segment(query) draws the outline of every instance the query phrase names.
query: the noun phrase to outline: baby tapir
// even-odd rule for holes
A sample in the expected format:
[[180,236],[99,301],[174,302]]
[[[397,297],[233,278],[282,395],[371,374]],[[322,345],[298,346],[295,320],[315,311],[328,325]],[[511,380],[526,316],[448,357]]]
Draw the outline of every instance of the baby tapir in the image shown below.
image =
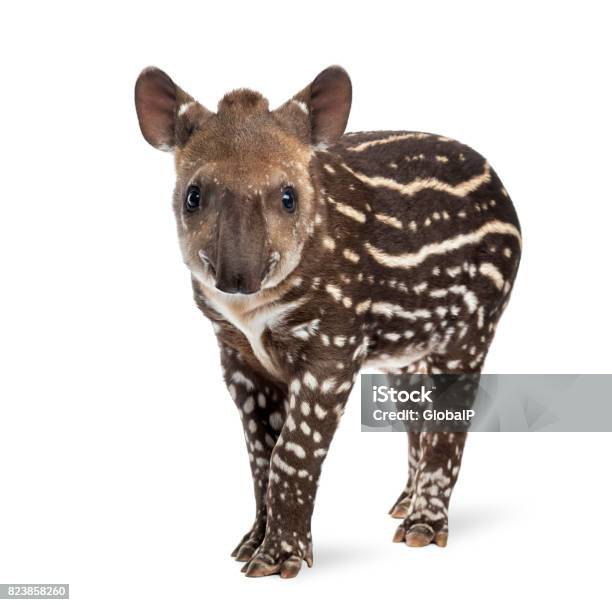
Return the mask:
[[[242,89],[225,94],[215,112],[207,110],[157,68],[144,69],[136,82],[135,101],[141,132],[151,145],[174,154],[177,175],[174,206],[183,258],[191,272],[195,301],[212,323],[219,343],[224,377],[242,420],[254,484],[256,509],[255,522],[233,553],[248,576],[296,576],[303,560],[312,565],[311,519],[320,470],[359,370],[367,364],[390,372],[479,373],[511,290],[520,259],[521,239],[517,217],[508,193],[486,160],[466,146],[442,136],[418,132],[358,132],[344,135],[352,99],[352,85],[345,70],[332,66],[318,75],[312,83],[274,111],[258,92]],[[402,521],[393,539],[411,546],[446,545],[448,532],[448,504],[461,462],[465,433],[410,433],[409,438],[409,480],[390,513]]]

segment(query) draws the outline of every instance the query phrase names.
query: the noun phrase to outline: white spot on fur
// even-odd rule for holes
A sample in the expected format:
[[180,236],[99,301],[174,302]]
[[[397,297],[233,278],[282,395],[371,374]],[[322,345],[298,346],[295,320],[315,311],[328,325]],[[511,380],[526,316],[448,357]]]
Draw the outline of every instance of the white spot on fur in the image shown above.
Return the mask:
[[404,310],[401,306],[387,302],[377,302],[372,305],[371,309],[373,314],[383,315],[389,318],[396,316],[402,318],[413,320],[420,319],[427,319],[431,317],[431,313],[425,309],[417,309],[414,311]]
[[303,323],[298,325],[291,329],[291,334],[298,339],[306,341],[317,333],[321,320],[317,318],[308,322]]
[[401,335],[397,333],[386,333],[382,336],[386,339],[393,342],[397,342],[401,337]]
[[373,216],[382,223],[397,229],[402,229],[403,225],[400,220],[393,216],[387,215],[381,213],[377,213]]
[[326,292],[328,292],[336,302],[340,302],[342,299],[342,293],[341,289],[337,286],[332,284],[327,284],[325,288]]
[[353,263],[358,263],[360,259],[359,255],[353,251],[347,248],[343,250],[343,256],[348,260]]
[[335,242],[332,238],[328,236],[324,236],[322,240],[323,246],[329,250],[334,251],[336,246]]
[[188,111],[190,107],[194,104],[194,101],[190,101],[180,105],[177,115],[180,117],[181,116],[187,111]]
[[308,371],[306,371],[304,375],[303,380],[304,384],[312,390],[316,389],[318,383],[317,382],[316,378]]
[[346,343],[346,336],[340,335],[339,335],[333,338],[334,345],[339,348],[343,347]]
[[344,381],[336,390],[336,394],[340,394],[349,390],[351,389],[352,383],[348,381]]
[[330,377],[330,378],[325,379],[321,384],[321,390],[323,393],[327,393],[331,391],[334,387],[336,383],[335,379]]
[[287,442],[285,445],[285,449],[286,449],[293,452],[297,457],[301,458],[305,458],[306,454],[304,448],[298,444],[293,442]]
[[491,280],[498,289],[502,290],[504,283],[504,279],[502,274],[496,266],[491,263],[482,263],[479,268],[480,273]]
[[296,473],[296,469],[288,464],[277,455],[276,453],[273,457],[273,464],[288,475],[292,475]]
[[243,409],[246,414],[250,414],[254,409],[255,403],[254,399],[252,396],[248,396],[243,405]]
[[307,115],[308,115],[309,111],[308,106],[302,101],[296,100],[298,99],[293,99],[292,101],[301,111]]
[[359,315],[363,314],[364,313],[370,308],[371,304],[371,299],[368,299],[356,305],[355,310],[355,312]]
[[274,412],[274,413],[270,415],[269,420],[270,426],[275,430],[279,431],[282,427],[283,422],[282,421],[282,417],[280,413],[278,412]]
[[253,382],[249,379],[245,377],[243,373],[239,371],[235,371],[231,377],[231,381],[238,384],[243,384],[248,391],[253,390],[254,386]]
[[334,202],[334,206],[337,211],[354,220],[360,223],[365,223],[366,219],[366,215],[362,212],[358,210],[351,206],[338,202]]
[[323,420],[326,416],[327,415],[327,411],[318,404],[315,404],[314,411],[316,416],[319,420]]

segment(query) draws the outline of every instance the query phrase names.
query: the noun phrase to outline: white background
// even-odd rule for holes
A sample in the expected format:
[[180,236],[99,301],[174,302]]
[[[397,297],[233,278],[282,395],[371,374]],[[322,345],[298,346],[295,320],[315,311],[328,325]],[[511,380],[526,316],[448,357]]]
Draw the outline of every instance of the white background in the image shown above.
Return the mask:
[[449,547],[414,549],[390,543],[396,523],[385,515],[405,482],[405,436],[360,433],[358,396],[354,393],[324,470],[314,520],[315,567],[292,581],[244,578],[229,553],[253,520],[250,476],[238,416],[222,384],[213,331],[193,305],[187,271],[181,264],[170,205],[173,177],[172,157],[151,149],[140,136],[133,105],[133,84],[141,68],[155,63],[210,108],[233,86],[260,89],[276,107],[332,63],[342,64],[353,77],[354,99],[349,129],[402,129],[432,131],[460,139],[488,157],[514,199],[524,230],[524,256],[513,298],[499,329],[485,370],[489,372],[610,373],[610,140],[610,36],[603,3],[435,2],[329,2],[195,2],[13,3],[4,7],[0,35],[2,70],[0,240],[1,277],[0,492],[0,582],[70,582],[73,603],[198,603],[237,598],[253,603],[370,600],[530,602],[593,597],[606,586],[610,557],[610,436],[606,434],[474,434],[470,438],[451,508]]

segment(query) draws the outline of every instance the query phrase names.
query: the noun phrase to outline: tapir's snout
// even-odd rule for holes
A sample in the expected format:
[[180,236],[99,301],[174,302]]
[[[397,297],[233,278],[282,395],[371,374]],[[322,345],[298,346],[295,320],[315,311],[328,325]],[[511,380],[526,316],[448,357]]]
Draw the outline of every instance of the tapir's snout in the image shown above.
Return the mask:
[[231,294],[252,294],[258,292],[261,288],[266,256],[265,249],[266,234],[261,204],[254,200],[243,200],[227,190],[220,200],[216,240],[210,243],[208,248],[200,251],[200,257],[207,266],[215,280],[215,285],[218,290]]

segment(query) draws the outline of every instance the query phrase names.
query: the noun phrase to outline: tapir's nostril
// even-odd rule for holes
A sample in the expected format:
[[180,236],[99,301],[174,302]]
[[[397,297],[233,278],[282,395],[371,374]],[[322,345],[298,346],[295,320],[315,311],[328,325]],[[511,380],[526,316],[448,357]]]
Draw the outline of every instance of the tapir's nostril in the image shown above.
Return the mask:
[[253,284],[249,284],[248,280],[241,274],[235,274],[226,278],[222,276],[218,277],[215,284],[217,289],[226,293],[253,294],[259,290],[259,285],[255,287]]

